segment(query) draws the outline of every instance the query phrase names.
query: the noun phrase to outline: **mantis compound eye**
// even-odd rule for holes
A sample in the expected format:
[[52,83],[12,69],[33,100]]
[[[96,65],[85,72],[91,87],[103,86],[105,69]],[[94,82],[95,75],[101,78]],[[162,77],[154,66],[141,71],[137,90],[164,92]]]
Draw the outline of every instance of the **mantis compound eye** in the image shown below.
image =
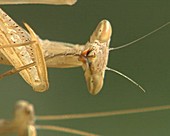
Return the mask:
[[98,25],[90,38],[90,42],[95,42],[93,41],[97,40],[101,43],[103,43],[109,41],[112,33],[112,28],[110,22],[106,20],[102,20]]
[[85,77],[87,85],[87,87],[89,91],[90,94],[94,95],[98,94],[103,86],[103,73],[93,74],[90,73],[89,75],[89,71],[86,70],[85,73]]

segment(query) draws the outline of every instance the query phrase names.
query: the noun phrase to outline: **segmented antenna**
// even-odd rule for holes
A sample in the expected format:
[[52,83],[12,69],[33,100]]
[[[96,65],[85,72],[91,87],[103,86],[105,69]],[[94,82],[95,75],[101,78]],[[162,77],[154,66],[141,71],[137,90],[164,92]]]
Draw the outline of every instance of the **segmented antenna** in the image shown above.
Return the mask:
[[58,126],[46,125],[36,125],[36,128],[39,129],[50,130],[64,132],[72,134],[80,135],[85,136],[99,136],[99,135],[87,132],[74,129],[63,127]]
[[144,92],[146,92],[144,88],[136,82],[124,74],[114,69],[108,68],[108,67],[105,69],[113,72],[125,78],[131,82],[138,87]]
[[160,30],[170,24],[170,22],[167,22],[167,23],[150,32],[147,34],[133,41],[123,45],[117,47],[111,48],[110,47],[109,51],[121,49],[123,48],[131,45],[147,37]]
[[117,110],[101,112],[87,113],[73,114],[57,115],[50,115],[40,116],[42,115],[36,116],[36,120],[43,120],[41,121],[50,120],[58,120],[75,119],[91,118],[98,117],[105,117],[119,115],[124,115],[131,114],[142,113],[158,111],[166,110],[170,110],[170,105],[164,105],[160,106],[155,106],[140,108],[129,109],[121,110]]

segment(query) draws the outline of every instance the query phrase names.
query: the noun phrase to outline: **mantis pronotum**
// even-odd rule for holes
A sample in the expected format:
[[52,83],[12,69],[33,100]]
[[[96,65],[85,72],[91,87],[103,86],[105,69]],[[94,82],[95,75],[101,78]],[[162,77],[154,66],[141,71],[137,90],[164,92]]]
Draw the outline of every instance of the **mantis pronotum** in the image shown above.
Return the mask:
[[35,124],[35,120],[59,120],[74,119],[89,118],[100,117],[104,117],[118,115],[133,114],[138,113],[142,113],[156,111],[164,110],[168,110],[170,109],[170,105],[160,106],[150,107],[134,109],[121,110],[117,111],[99,112],[94,113],[76,114],[57,115],[35,116],[34,108],[33,105],[26,101],[22,100],[21,100],[16,103],[14,113],[14,118],[11,120],[7,120],[1,119],[0,122],[0,135],[15,133],[19,136],[37,136],[36,128],[37,129],[41,129],[57,131],[73,134],[85,136],[97,136],[100,134],[95,134],[79,130],[73,129],[57,126],[45,125],[41,125]]
[[[114,50],[125,47],[146,37],[161,29],[169,24],[169,22],[165,24],[151,32],[136,40],[125,45],[115,48],[110,48],[109,50],[109,45],[112,32],[111,24],[106,19],[100,22],[91,36],[89,41],[84,45],[75,45],[67,43],[57,42],[46,40],[42,40],[35,34],[31,28],[27,24],[26,26],[30,33],[29,34],[22,28],[15,23],[7,14],[0,10],[1,24],[0,26],[1,30],[1,50],[2,54],[0,54],[2,64],[12,64],[15,68],[13,70],[1,75],[1,78],[12,73],[20,72],[20,73],[27,83],[28,83],[32,86],[34,90],[39,92],[44,91],[48,89],[48,80],[46,66],[49,67],[62,68],[82,66],[85,72],[85,77],[88,89],[90,93],[94,95],[98,93],[101,89],[103,85],[105,70],[109,70],[114,72],[124,77],[129,80],[136,85],[142,90],[145,91],[141,86],[131,79],[125,75],[113,69],[107,68],[107,63],[108,59],[109,51]],[[15,56],[10,55],[11,49],[15,55]],[[46,59],[46,64],[44,63]]]

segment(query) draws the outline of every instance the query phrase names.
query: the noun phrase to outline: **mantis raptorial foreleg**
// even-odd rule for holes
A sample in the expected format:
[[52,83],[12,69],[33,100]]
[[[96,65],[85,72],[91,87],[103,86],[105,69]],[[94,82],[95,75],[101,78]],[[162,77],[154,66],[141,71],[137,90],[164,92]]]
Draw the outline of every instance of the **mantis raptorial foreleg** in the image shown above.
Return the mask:
[[25,25],[29,32],[31,36],[31,40],[33,41],[37,41],[32,45],[33,54],[35,54],[34,57],[35,61],[38,74],[38,75],[40,79],[40,83],[38,84],[36,85],[38,86],[33,86],[34,90],[43,91],[47,90],[49,86],[48,81],[47,69],[44,56],[42,51],[39,39],[32,29],[30,28],[28,24],[25,23]]
[[[29,35],[24,29],[19,26],[4,12],[0,9],[0,45],[8,47],[9,48],[1,48],[0,51],[15,68],[15,69],[19,69],[24,67],[30,64],[35,62],[35,65],[21,71],[20,72],[21,75],[27,83],[31,85],[35,91],[37,91],[41,92],[47,90],[49,85],[48,84],[48,78],[47,74],[46,65],[41,47],[40,42],[39,44],[39,39],[32,29],[26,24],[25,25],[28,30],[30,33]],[[30,43],[29,45],[17,47],[13,44],[19,45],[17,44],[22,44],[25,43]],[[15,46],[14,47],[8,46],[10,47],[6,46],[11,44]]]

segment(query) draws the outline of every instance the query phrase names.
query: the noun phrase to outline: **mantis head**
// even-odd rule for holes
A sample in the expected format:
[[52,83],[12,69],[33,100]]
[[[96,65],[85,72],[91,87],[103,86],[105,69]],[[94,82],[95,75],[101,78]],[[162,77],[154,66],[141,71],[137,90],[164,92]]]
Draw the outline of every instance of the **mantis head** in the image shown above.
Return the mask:
[[112,28],[110,23],[106,20],[102,20],[98,25],[95,30],[92,34],[90,38],[90,41],[85,45],[85,49],[84,50],[81,54],[79,60],[83,62],[83,66],[82,66],[85,72],[84,74],[89,92],[93,95],[95,95],[99,93],[103,85],[103,82],[106,68],[108,60],[109,51],[109,47],[110,39],[112,32]]

